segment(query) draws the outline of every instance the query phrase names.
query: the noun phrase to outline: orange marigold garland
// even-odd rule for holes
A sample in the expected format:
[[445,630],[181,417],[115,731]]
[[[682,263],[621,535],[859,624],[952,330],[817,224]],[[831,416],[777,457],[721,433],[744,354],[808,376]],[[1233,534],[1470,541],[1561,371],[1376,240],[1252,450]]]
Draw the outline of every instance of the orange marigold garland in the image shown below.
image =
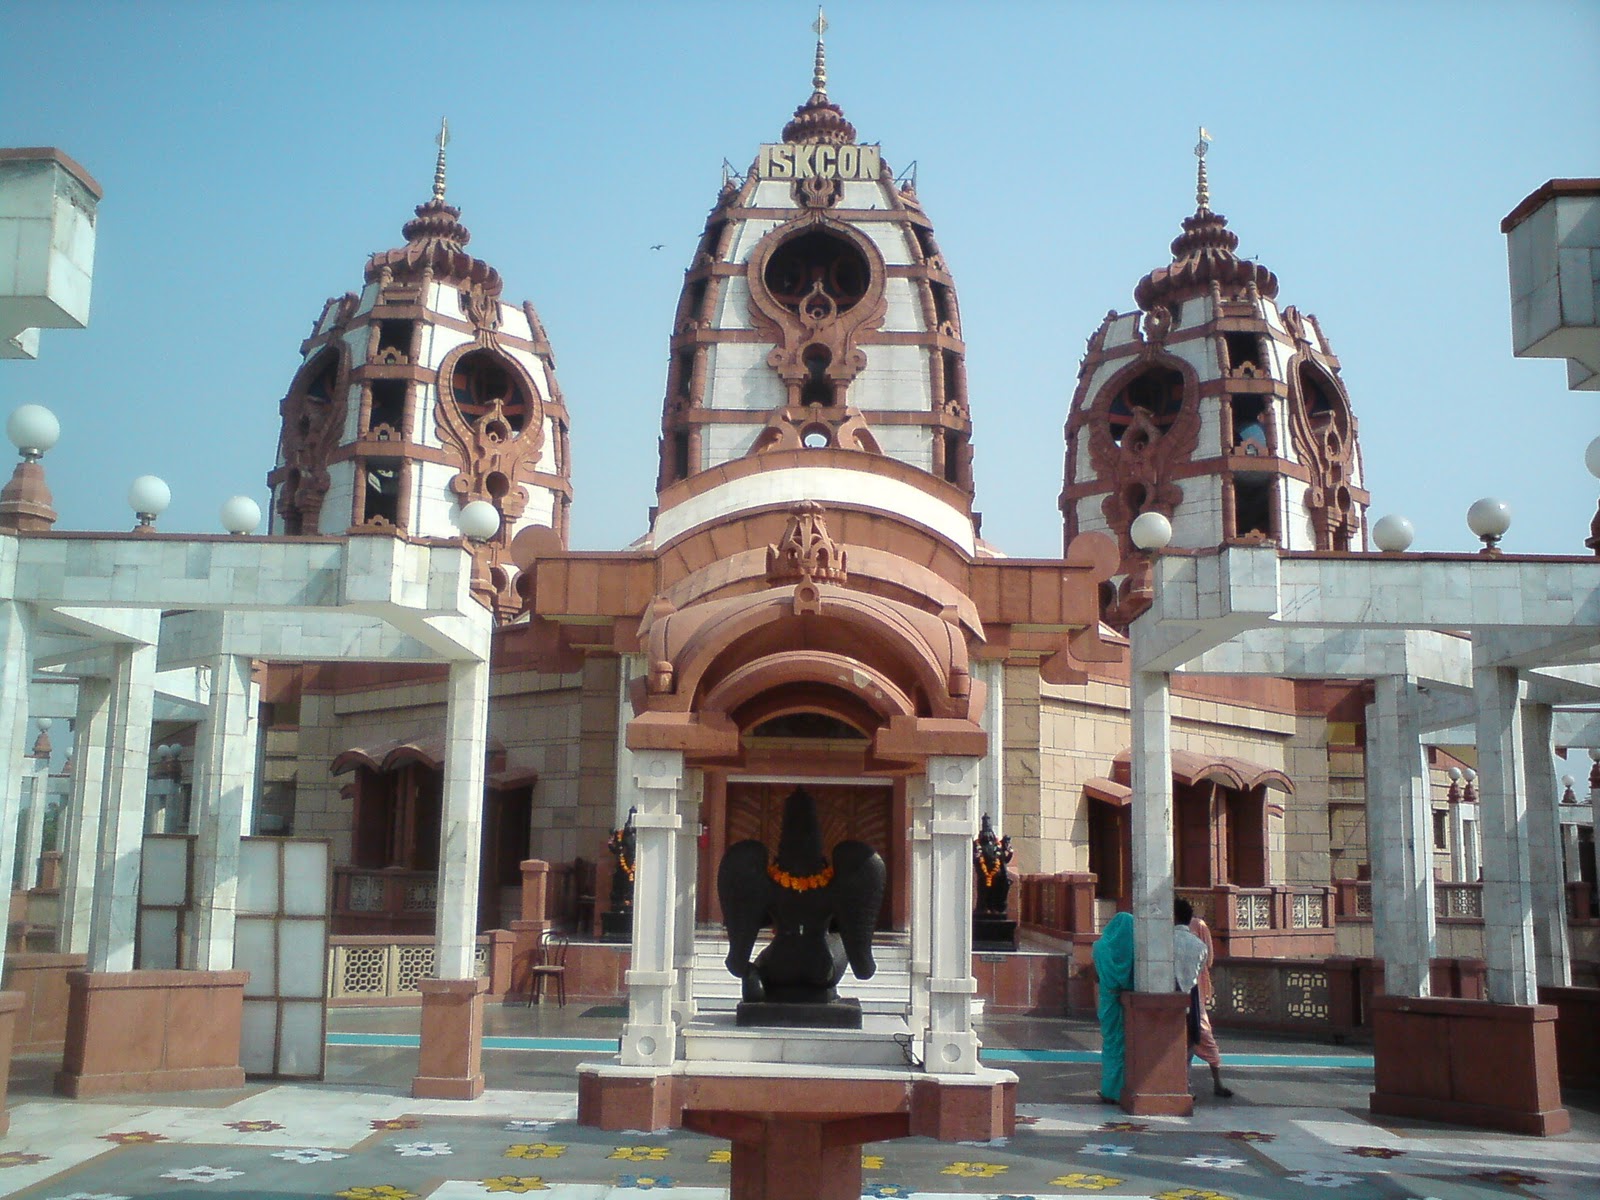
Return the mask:
[[781,887],[792,891],[803,892],[827,886],[834,877],[834,868],[830,865],[825,866],[822,870],[814,874],[805,876],[795,876],[784,870],[775,863],[768,864],[767,871],[770,878]]

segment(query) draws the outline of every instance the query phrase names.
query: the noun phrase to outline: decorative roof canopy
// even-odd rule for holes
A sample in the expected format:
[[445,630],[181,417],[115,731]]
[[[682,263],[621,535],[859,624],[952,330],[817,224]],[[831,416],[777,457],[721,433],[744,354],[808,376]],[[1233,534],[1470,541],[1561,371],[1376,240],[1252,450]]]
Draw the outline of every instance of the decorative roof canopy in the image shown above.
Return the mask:
[[783,127],[782,140],[786,143],[816,143],[840,145],[854,144],[857,134],[855,128],[844,116],[841,108],[830,100],[827,94],[827,76],[823,35],[829,26],[819,5],[818,17],[813,27],[817,35],[812,94],[806,102],[795,110],[794,117]]
[[449,140],[447,121],[442,121],[437,141],[438,151],[432,195],[429,201],[415,208],[415,217],[403,226],[404,247],[373,254],[365,269],[365,278],[368,283],[376,281],[387,271],[393,279],[414,280],[429,271],[436,279],[462,286],[476,285],[487,296],[498,296],[503,288],[501,277],[494,268],[465,252],[464,248],[470,240],[470,232],[459,222],[460,210],[445,203],[446,169],[445,148]]
[[1261,296],[1271,300],[1278,294],[1278,282],[1273,272],[1256,262],[1237,258],[1238,236],[1227,229],[1227,218],[1211,211],[1205,156],[1210,138],[1202,126],[1195,152],[1198,158],[1196,212],[1182,222],[1183,232],[1170,244],[1174,260],[1170,266],[1156,269],[1142,278],[1134,291],[1135,301],[1144,311],[1204,293],[1214,281],[1232,292],[1254,285]]

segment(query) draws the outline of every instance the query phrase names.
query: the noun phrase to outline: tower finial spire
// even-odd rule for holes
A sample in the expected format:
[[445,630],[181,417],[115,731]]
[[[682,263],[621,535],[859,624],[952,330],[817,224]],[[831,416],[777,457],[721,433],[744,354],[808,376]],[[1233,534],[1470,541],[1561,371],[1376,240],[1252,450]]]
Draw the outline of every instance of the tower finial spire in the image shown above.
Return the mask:
[[813,91],[825,97],[827,93],[827,76],[823,35],[829,27],[821,5],[819,5],[817,17],[812,27],[817,36],[813,80]]
[[1198,139],[1194,152],[1198,160],[1197,177],[1197,212],[1209,212],[1209,190],[1206,166],[1206,156],[1211,136],[1202,125],[1198,131]]
[[448,123],[447,118],[441,118],[441,127],[436,139],[438,150],[432,195],[434,202],[443,203],[446,192],[446,154],[445,149],[449,142]]

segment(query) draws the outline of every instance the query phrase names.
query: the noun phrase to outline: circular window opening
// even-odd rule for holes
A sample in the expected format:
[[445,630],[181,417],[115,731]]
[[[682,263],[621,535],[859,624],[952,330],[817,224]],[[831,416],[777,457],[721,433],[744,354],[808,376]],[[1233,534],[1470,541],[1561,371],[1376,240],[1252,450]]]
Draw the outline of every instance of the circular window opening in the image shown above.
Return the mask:
[[825,297],[837,312],[849,311],[866,294],[871,278],[870,266],[864,254],[848,240],[831,233],[815,230],[791,239],[778,248],[770,258],[763,274],[765,285],[777,301],[796,313],[805,305],[809,310],[815,303],[807,304],[808,298]]
[[529,408],[527,395],[513,374],[489,352],[480,350],[465,354],[456,364],[452,378],[452,390],[458,407],[469,422],[475,425],[498,401],[506,423],[513,432],[521,432],[527,420]]
[[485,478],[485,489],[493,499],[498,500],[503,498],[510,490],[510,483],[508,477],[500,472],[492,472]]
[[805,432],[802,436],[802,444],[807,448],[815,449],[828,447],[831,443],[831,439],[827,433],[819,429],[812,429]]

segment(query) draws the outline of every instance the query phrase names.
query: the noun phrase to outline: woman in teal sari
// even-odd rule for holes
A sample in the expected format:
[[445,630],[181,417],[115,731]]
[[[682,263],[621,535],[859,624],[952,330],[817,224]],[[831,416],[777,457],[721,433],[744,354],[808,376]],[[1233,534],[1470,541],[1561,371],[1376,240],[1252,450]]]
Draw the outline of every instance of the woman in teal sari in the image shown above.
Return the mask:
[[1135,919],[1127,912],[1118,912],[1108,924],[1092,948],[1093,962],[1098,981],[1098,1017],[1102,1035],[1102,1067],[1100,1098],[1104,1103],[1118,1104],[1123,1089],[1125,1057],[1124,1018],[1120,999],[1122,992],[1133,989]]

